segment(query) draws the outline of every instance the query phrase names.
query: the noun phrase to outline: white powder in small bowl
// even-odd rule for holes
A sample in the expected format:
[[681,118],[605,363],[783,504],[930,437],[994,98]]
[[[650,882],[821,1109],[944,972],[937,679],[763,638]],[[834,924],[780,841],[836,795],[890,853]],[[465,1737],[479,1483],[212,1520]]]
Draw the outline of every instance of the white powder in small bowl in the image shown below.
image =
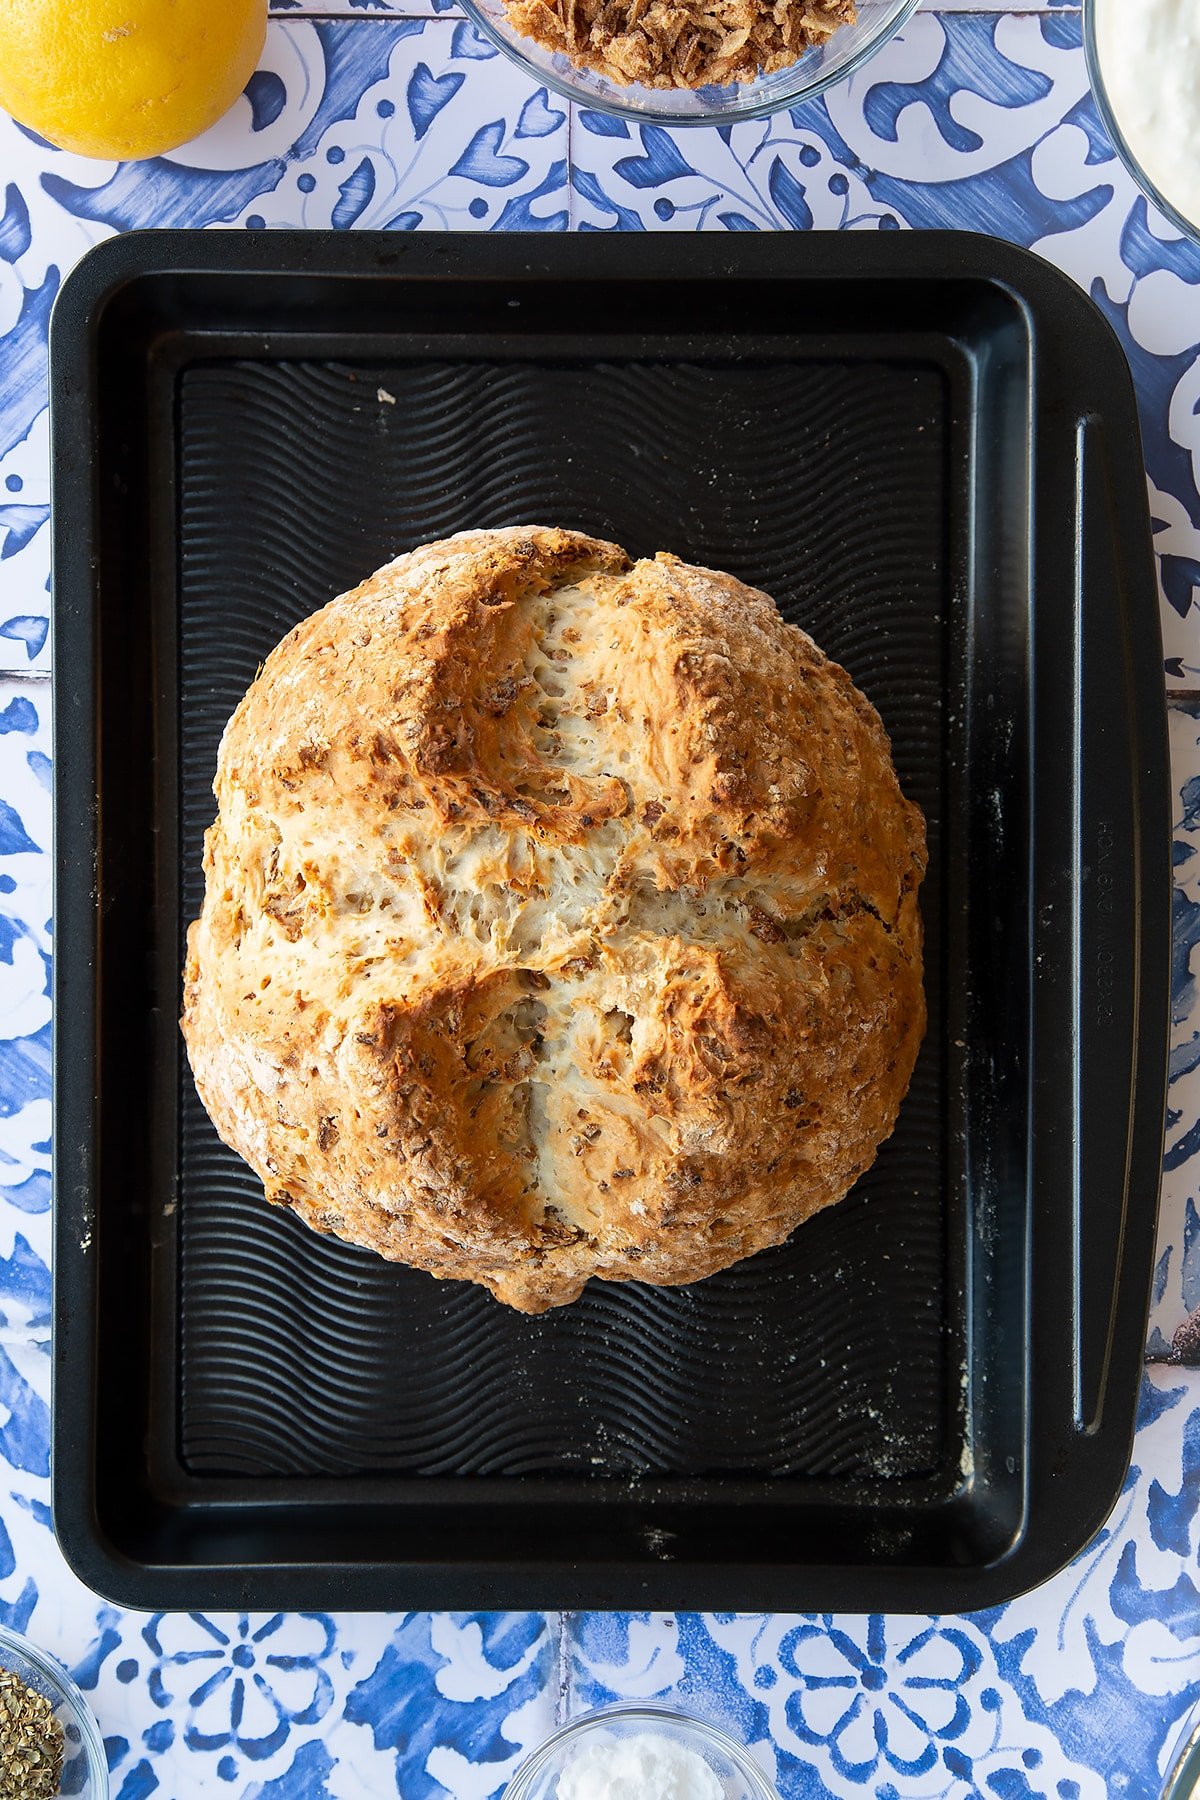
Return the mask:
[[699,1754],[661,1734],[644,1733],[585,1748],[573,1757],[557,1780],[557,1800],[724,1800],[724,1786]]

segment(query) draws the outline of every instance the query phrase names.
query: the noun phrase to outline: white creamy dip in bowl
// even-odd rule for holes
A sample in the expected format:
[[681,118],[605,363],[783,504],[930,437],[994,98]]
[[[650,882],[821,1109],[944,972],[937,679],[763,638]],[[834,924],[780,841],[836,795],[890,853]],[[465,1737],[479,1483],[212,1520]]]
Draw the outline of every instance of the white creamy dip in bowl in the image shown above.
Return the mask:
[[635,1703],[609,1706],[580,1716],[557,1731],[529,1756],[505,1789],[501,1800],[780,1800],[776,1789],[742,1745],[714,1725],[664,1706]]
[[1122,161],[1150,199],[1182,233],[1200,239],[1200,0],[1084,0],[1084,40],[1090,79],[1100,117]]

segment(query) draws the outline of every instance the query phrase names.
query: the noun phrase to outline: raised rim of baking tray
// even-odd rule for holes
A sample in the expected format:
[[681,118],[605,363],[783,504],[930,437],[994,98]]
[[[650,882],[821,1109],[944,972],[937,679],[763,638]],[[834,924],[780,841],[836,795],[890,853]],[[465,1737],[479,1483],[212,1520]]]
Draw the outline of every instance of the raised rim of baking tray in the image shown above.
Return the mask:
[[[1052,1575],[1097,1533],[1119,1492],[1128,1466],[1140,1384],[1160,1176],[1169,1019],[1170,805],[1159,618],[1135,400],[1125,357],[1101,312],[1067,278],[1031,254],[989,238],[959,233],[651,237],[161,232],[129,234],[92,250],[63,285],[51,326],[51,409],[54,461],[55,863],[57,876],[54,1075],[55,1189],[53,1496],[55,1532],[72,1567],[93,1589],[139,1607],[655,1607],[963,1611],[1002,1601]],[[97,983],[106,939],[99,879],[102,820],[119,816],[120,795],[98,793],[99,619],[109,501],[129,470],[96,466],[103,322],[152,281],[177,304],[240,282],[242,342],[278,329],[277,296],[317,309],[331,292],[352,293],[363,331],[379,334],[404,286],[462,280],[511,293],[510,306],[560,283],[565,318],[581,284],[676,302],[684,284],[749,304],[783,285],[821,315],[822,296],[916,319],[948,292],[996,301],[1029,375],[1018,447],[1028,459],[1027,623],[1009,621],[1028,728],[1001,744],[977,717],[979,782],[1020,778],[1027,791],[994,869],[986,835],[971,841],[978,888],[1016,881],[1026,956],[1002,1081],[965,1050],[969,1075],[992,1104],[1010,1097],[1018,1119],[1024,1249],[1014,1273],[1025,1340],[984,1347],[972,1404],[989,1405],[988,1385],[1006,1381],[1021,1448],[1006,1472],[1018,1524],[990,1558],[957,1549],[953,1508],[938,1518],[946,1544],[904,1562],[881,1535],[838,1563],[760,1557],[753,1519],[780,1521],[779,1482],[715,1479],[649,1482],[608,1508],[557,1479],[537,1487],[541,1502],[572,1506],[581,1550],[545,1560],[530,1546],[520,1498],[497,1483],[355,1481],[354,1539],[321,1534],[339,1504],[329,1481],[291,1482],[285,1495],[219,1481],[203,1510],[131,1467],[128,1491],[100,1486],[100,1341],[131,1329],[105,1302],[96,1205],[101,1095],[124,1077],[99,1059]],[[657,1521],[689,1528],[692,1507],[706,1507],[707,1554],[663,1559]],[[815,1484],[789,1514],[803,1543],[804,1506],[817,1523],[831,1498]],[[996,450],[977,406],[968,420],[983,467]],[[483,1552],[473,1542],[489,1510],[496,1525]],[[984,1472],[963,1467],[962,1504]],[[978,594],[962,598],[973,632]],[[175,353],[165,330],[155,354]]]

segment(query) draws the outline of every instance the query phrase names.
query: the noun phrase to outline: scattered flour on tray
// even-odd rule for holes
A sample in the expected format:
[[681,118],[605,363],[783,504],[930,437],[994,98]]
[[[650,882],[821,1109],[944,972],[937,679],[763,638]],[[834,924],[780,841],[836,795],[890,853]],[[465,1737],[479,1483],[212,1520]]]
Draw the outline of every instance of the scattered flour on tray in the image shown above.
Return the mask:
[[724,1785],[697,1753],[660,1734],[641,1734],[621,1740],[590,1746],[572,1758],[557,1781],[557,1800],[724,1800]]

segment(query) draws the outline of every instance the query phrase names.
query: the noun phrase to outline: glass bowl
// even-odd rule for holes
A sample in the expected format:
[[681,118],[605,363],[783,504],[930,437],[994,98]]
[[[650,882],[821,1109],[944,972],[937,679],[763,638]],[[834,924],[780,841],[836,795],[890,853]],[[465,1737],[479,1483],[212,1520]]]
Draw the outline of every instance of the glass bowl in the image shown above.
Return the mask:
[[36,1647],[28,1640],[0,1624],[0,1666],[15,1674],[25,1685],[48,1698],[64,1732],[64,1765],[59,1794],[78,1800],[107,1800],[110,1791],[105,1753],[98,1727],[79,1689],[56,1659]]
[[743,84],[696,89],[657,89],[615,83],[597,72],[576,67],[565,55],[549,51],[510,24],[503,0],[461,0],[465,11],[486,37],[537,80],[566,98],[593,109],[662,125],[719,125],[759,117],[815,97],[835,82],[851,76],[898,31],[915,10],[919,0],[859,0],[856,23],[841,26],[824,44],[811,48],[789,67]]
[[503,1792],[502,1800],[555,1800],[560,1776],[574,1756],[585,1749],[645,1734],[667,1738],[699,1755],[721,1782],[723,1800],[779,1800],[777,1789],[756,1765],[742,1745],[716,1726],[668,1707],[635,1703],[622,1703],[594,1710],[568,1723],[539,1746],[520,1767]]
[[1180,234],[1191,241],[1200,243],[1200,221],[1190,220],[1169,201],[1148,175],[1131,148],[1117,119],[1107,91],[1098,46],[1096,0],[1083,0],[1083,34],[1086,63],[1094,100],[1101,122],[1119,158],[1132,178],[1146,196]]
[[1167,1774],[1161,1791],[1163,1800],[1194,1800],[1200,1792],[1200,1708],[1196,1708],[1185,1720],[1172,1750]]

